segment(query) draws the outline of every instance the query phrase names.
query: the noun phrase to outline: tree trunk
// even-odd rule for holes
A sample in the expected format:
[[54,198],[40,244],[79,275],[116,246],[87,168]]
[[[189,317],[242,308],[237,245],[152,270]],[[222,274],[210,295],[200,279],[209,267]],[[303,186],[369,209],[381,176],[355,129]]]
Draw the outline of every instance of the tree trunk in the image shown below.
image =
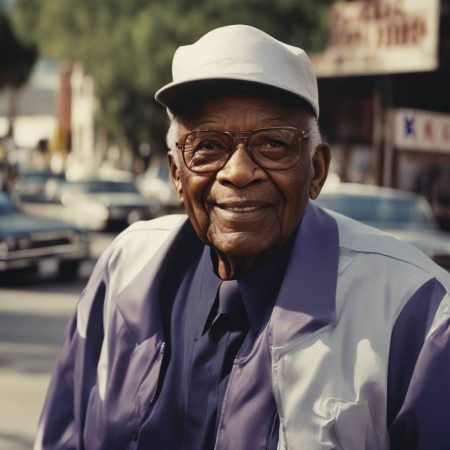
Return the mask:
[[5,137],[14,140],[14,126],[16,115],[16,108],[17,90],[11,87],[6,87],[6,107],[7,127],[7,131]]

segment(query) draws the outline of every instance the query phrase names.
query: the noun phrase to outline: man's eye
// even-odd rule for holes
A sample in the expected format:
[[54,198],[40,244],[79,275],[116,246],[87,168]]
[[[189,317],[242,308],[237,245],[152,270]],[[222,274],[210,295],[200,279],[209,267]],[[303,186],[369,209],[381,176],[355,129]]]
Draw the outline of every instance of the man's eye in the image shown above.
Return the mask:
[[251,147],[263,151],[278,150],[285,149],[289,149],[289,144],[287,139],[284,139],[283,133],[266,133],[262,133],[254,134],[250,143]]
[[195,150],[198,151],[222,151],[226,150],[226,149],[223,144],[217,141],[205,141],[197,144],[196,143]]
[[281,141],[272,139],[271,140],[267,140],[264,145],[268,148],[283,148],[287,147],[287,144]]
[[281,141],[277,140],[265,140],[256,145],[253,145],[253,149],[263,155],[267,157],[276,159],[280,157],[290,150],[289,145]]

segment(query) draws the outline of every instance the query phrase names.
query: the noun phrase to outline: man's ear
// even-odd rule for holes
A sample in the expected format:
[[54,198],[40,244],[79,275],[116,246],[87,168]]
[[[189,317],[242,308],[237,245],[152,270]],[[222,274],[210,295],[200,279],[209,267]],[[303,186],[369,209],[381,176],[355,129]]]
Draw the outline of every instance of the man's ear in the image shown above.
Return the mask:
[[179,199],[182,203],[184,201],[183,188],[180,173],[180,169],[179,165],[178,156],[171,151],[168,151],[168,159],[169,163],[170,173],[171,180],[176,190]]
[[328,173],[330,162],[331,156],[330,149],[329,145],[325,143],[320,143],[315,149],[312,156],[313,176],[310,186],[309,191],[309,195],[311,199],[316,199],[320,193],[321,190],[326,180]]

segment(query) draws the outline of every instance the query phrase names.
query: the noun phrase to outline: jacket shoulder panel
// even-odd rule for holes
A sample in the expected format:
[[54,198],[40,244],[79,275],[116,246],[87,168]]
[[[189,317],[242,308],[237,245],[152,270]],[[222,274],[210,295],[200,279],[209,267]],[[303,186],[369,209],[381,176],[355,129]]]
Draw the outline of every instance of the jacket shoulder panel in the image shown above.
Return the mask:
[[450,274],[434,262],[420,250],[408,243],[401,241],[378,229],[358,222],[339,214],[328,211],[334,218],[338,226],[339,232],[339,243],[342,254],[364,254],[381,255],[381,262],[385,258],[393,259],[405,264],[398,264],[397,269],[401,271],[401,267],[411,275],[411,271],[418,273],[422,272],[425,279],[435,278],[445,287],[447,291],[450,291]]
[[77,326],[79,335],[85,339],[87,326],[93,302],[97,297],[99,289],[103,290],[106,297],[104,315],[105,322],[109,315],[111,304],[111,299],[123,290],[152,258],[158,250],[172,233],[186,220],[186,216],[181,214],[164,216],[153,220],[137,222],[129,227],[117,236],[108,248],[101,255],[87,284],[81,295],[77,308]]
[[108,267],[108,272],[115,275],[110,277],[110,294],[119,294],[136,276],[152,258],[172,233],[176,231],[186,220],[186,215],[173,215],[163,216],[153,220],[137,222],[122,232],[114,241],[111,246]]

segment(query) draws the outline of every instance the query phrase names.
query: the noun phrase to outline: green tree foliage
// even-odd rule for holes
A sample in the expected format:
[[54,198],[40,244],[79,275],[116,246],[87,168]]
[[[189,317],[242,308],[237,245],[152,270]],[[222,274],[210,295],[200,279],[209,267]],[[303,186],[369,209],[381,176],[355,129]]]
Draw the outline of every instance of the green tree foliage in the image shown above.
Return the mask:
[[16,35],[12,27],[8,16],[0,8],[0,89],[7,87],[15,89],[23,85],[28,79],[37,57],[37,46],[24,44]]
[[259,27],[281,40],[311,50],[317,50],[324,44],[327,12],[332,0],[224,0],[32,0],[18,0],[14,13],[15,22],[25,37],[39,43],[44,53],[60,60],[79,61],[94,78],[96,83],[96,93],[99,99],[101,124],[121,143],[125,143],[135,151],[140,142],[147,141],[155,148],[162,149],[166,118],[163,109],[152,99],[156,90],[171,79],[171,58],[177,46],[191,43],[208,31],[218,26],[236,23],[244,23]]

